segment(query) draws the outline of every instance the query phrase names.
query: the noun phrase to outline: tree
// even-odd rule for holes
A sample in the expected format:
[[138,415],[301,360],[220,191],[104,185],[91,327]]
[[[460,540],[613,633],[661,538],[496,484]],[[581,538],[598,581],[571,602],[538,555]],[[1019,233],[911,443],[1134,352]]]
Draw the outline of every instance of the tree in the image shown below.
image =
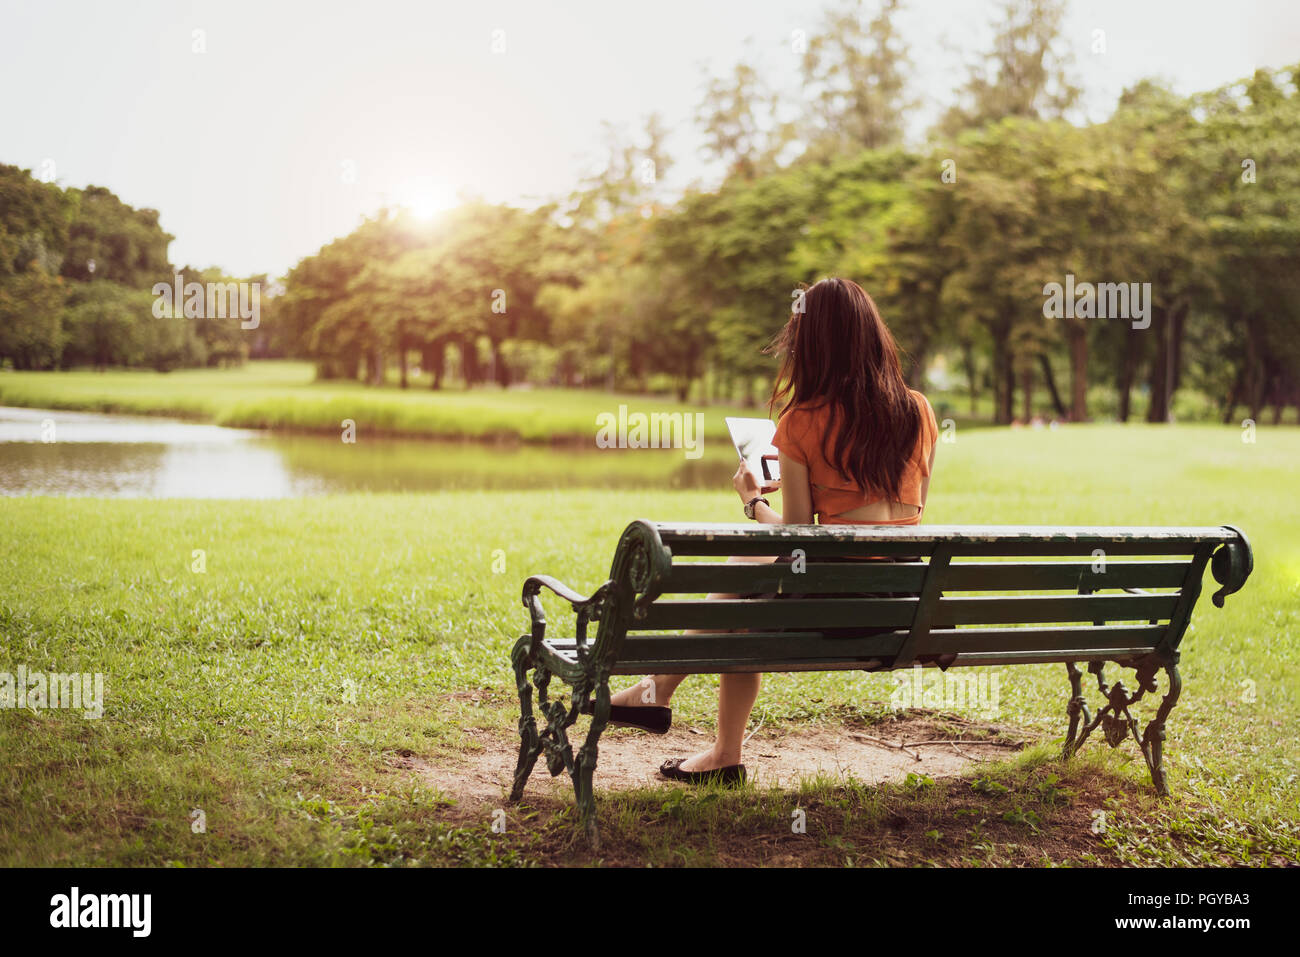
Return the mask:
[[[1220,294],[1218,311],[1234,334],[1221,344],[1229,373],[1219,379],[1225,420],[1231,419],[1238,404],[1245,404],[1251,418],[1258,420],[1266,404],[1274,404],[1276,421],[1287,403],[1300,406],[1300,341],[1294,332],[1300,324],[1300,171],[1297,167],[1296,145],[1300,140],[1300,93],[1294,85],[1300,74],[1300,64],[1276,73],[1260,70],[1246,83],[1233,84],[1197,98],[1197,106],[1206,113],[1197,158],[1203,181],[1209,184],[1204,207],[1214,259],[1213,271]],[[1282,89],[1286,78],[1293,82],[1290,96]]]
[[58,275],[68,238],[68,220],[71,205],[68,197],[57,185],[44,183],[34,178],[30,171],[0,164],[0,282],[6,277],[25,274],[34,260],[47,275]]
[[7,359],[17,369],[57,369],[60,360],[64,335],[61,312],[66,288],[58,277],[47,274],[38,261],[32,260],[22,273],[5,277],[0,283],[0,363]]
[[779,97],[761,78],[757,68],[743,61],[737,64],[729,80],[716,77],[708,78],[704,97],[696,111],[696,122],[706,137],[703,150],[706,157],[724,163],[728,175],[750,180],[775,169],[782,152],[794,137],[794,125],[779,119]]
[[858,3],[848,2],[827,10],[821,27],[809,41],[801,63],[805,92],[812,102],[804,128],[811,155],[822,157],[838,153],[896,145],[903,139],[906,112],[915,105],[908,95],[909,52],[897,29],[895,19],[902,7],[902,0],[881,0],[879,11],[870,22],[863,24]]
[[1005,0],[991,51],[969,66],[969,79],[957,93],[958,102],[951,107],[939,124],[939,131],[951,137],[963,129],[976,128],[1010,117],[1037,119],[1062,118],[1077,102],[1081,92],[1070,76],[1070,57],[1063,49],[1060,34],[1066,6],[1065,0]]
[[83,190],[69,190],[73,215],[68,230],[67,250],[63,259],[61,275],[76,281],[108,280],[136,289],[148,289],[156,282],[173,280],[167,252],[172,236],[160,229],[158,212],[150,209],[136,210],[124,203],[110,191],[102,187],[90,186]]

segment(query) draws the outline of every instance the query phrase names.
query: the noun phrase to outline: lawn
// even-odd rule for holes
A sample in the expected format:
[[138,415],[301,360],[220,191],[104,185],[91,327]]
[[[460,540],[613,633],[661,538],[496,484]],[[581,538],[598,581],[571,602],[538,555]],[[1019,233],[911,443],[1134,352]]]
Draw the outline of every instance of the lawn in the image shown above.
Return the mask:
[[[667,398],[574,389],[517,389],[481,388],[432,391],[418,385],[404,391],[392,384],[372,388],[353,381],[315,381],[311,363],[263,360],[232,369],[193,369],[164,373],[142,370],[43,372],[0,371],[0,405],[183,417],[234,427],[340,433],[342,420],[353,419],[360,434],[448,438],[500,438],[543,444],[559,440],[595,442],[598,414],[618,415],[620,403],[631,413],[695,413],[702,409]],[[705,435],[709,440],[727,441],[724,415],[741,413],[714,408],[704,416]]]
[[[98,721],[65,711],[0,710],[0,865],[176,865],[678,863],[1211,864],[1300,862],[1300,813],[1296,800],[1300,594],[1300,517],[1294,494],[1300,431],[1262,428],[1251,445],[1232,427],[1087,426],[1047,430],[961,430],[940,448],[927,522],[1078,524],[1237,524],[1251,536],[1257,566],[1250,582],[1219,611],[1203,597],[1183,646],[1184,695],[1170,718],[1167,757],[1174,799],[1156,800],[1134,747],[1111,751],[1096,740],[1070,765],[1057,761],[1068,684],[1060,666],[1020,667],[1002,676],[1000,723],[1044,740],[1020,755],[953,780],[918,777],[875,788],[810,776],[795,792],[754,786],[732,793],[646,788],[598,796],[605,847],[595,858],[577,843],[568,802],[534,797],[498,835],[489,816],[403,766],[445,764],[513,740],[517,712],[507,652],[525,623],[518,590],[526,574],[546,571],[585,591],[603,580],[618,534],[629,519],[735,520],[740,510],[730,491],[467,491],[250,502],[0,499],[0,668],[104,673],[106,715]],[[839,673],[766,677],[756,713],[770,729],[836,729],[880,720],[893,685],[890,675]],[[687,682],[673,703],[676,722],[711,729],[716,681],[703,677]],[[808,831],[796,853],[787,849],[793,805],[808,809]],[[1088,828],[1100,808],[1108,816],[1098,834]]]

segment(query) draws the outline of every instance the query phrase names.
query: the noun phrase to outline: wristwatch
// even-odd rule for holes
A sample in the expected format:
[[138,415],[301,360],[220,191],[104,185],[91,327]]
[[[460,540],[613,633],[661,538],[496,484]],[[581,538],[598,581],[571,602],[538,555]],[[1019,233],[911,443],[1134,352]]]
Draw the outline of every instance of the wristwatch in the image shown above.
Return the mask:
[[762,502],[770,507],[770,502],[762,496],[758,496],[748,502],[744,506],[744,513],[747,518],[752,520],[756,520],[755,507],[758,502]]

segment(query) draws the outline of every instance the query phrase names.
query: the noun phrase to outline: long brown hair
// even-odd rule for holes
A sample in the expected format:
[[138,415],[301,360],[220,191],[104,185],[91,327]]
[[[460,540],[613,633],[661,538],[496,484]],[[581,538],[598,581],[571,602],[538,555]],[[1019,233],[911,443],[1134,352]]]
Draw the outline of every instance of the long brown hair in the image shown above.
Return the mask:
[[847,279],[827,278],[807,288],[784,328],[765,351],[783,357],[768,409],[780,406],[783,415],[794,406],[812,408],[830,404],[829,428],[835,436],[833,452],[827,459],[845,479],[897,502],[903,471],[915,447],[921,427],[921,413],[903,378],[896,343],[869,295],[859,285]]

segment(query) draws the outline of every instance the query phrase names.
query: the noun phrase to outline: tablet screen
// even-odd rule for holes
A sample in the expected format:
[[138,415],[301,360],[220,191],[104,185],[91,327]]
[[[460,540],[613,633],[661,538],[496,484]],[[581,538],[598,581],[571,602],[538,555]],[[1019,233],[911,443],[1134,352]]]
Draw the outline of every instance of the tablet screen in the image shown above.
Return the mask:
[[780,481],[777,449],[771,444],[777,425],[769,419],[728,417],[726,421],[734,445],[741,458],[745,460],[755,474],[765,483]]

